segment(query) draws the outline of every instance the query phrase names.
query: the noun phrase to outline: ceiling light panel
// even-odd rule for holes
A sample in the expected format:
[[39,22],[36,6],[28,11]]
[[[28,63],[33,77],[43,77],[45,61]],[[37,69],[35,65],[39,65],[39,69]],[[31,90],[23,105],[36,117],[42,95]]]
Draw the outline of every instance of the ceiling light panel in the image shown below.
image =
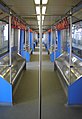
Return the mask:
[[[38,25],[40,26],[40,21],[38,21]],[[42,26],[43,24],[43,19],[42,21]]]
[[46,6],[43,6],[42,9],[42,14],[45,14],[46,10]]
[[40,21],[38,21],[38,25],[40,26]]
[[[40,16],[37,16],[37,20],[40,20]],[[42,20],[44,20],[44,16],[42,16]]]
[[42,4],[47,4],[48,2],[48,0],[42,0]]
[[42,24],[43,26],[43,22],[42,20]]
[[34,0],[35,4],[40,4],[40,0]]
[[40,16],[37,16],[37,20],[40,20]]
[[42,20],[44,20],[44,16],[42,16]]
[[40,7],[38,6],[36,6],[36,14],[40,14]]

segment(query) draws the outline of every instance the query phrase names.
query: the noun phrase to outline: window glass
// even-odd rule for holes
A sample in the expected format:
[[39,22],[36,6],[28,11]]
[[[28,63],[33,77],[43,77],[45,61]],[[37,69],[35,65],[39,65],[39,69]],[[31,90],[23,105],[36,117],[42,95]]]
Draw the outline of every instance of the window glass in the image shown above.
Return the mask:
[[0,55],[1,55],[6,52],[8,51],[8,24],[4,22],[0,21]]
[[82,58],[82,21],[79,21],[81,22],[77,22],[76,24],[73,24],[72,31],[72,41],[73,53]]

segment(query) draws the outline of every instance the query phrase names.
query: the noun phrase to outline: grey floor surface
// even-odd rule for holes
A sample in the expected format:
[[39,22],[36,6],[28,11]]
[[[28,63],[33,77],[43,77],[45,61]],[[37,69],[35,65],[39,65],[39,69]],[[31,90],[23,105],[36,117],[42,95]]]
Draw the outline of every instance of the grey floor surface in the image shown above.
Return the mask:
[[[18,88],[14,97],[14,106],[10,107],[4,106],[0,106],[0,119],[38,119],[38,81],[39,75],[38,68],[39,70],[39,65],[38,46],[35,51],[31,57],[31,62],[29,63],[27,63],[27,70],[25,71]],[[65,105],[67,101],[66,98],[65,94],[63,90],[57,75],[55,71],[54,73],[54,69],[53,62],[52,64],[49,60],[49,57],[46,51],[43,49],[44,53],[43,51],[42,60],[43,58],[42,67],[42,119],[82,119],[82,107],[68,107]]]

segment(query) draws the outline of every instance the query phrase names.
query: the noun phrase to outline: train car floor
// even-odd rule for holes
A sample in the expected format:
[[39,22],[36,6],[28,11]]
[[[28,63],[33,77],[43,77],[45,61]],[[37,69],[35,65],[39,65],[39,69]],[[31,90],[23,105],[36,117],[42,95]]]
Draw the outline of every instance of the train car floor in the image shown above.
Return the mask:
[[[0,106],[0,119],[39,119],[38,116],[38,87],[39,69],[39,47],[36,47],[35,51],[32,55],[31,57],[31,61],[28,63],[27,64],[27,68],[23,75],[21,79],[21,81],[18,87],[18,89],[15,94],[14,99],[14,106],[10,107],[4,106]],[[82,108],[74,107],[68,107],[64,104],[68,103],[66,101],[66,97],[59,80],[57,75],[55,71],[54,72],[54,67],[53,63],[50,62],[48,53],[46,51],[43,46],[42,59],[42,119],[82,119]]]

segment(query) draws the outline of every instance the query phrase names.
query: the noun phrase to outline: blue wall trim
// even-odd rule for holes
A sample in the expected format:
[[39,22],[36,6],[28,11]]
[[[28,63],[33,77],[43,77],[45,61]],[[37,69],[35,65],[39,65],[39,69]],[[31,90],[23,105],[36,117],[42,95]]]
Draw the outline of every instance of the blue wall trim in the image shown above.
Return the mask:
[[23,55],[24,45],[24,30],[20,30],[20,54]]
[[49,32],[49,47],[50,49],[51,41],[51,32]]
[[81,78],[77,80],[72,84],[69,86],[68,87],[68,105],[82,105],[82,76]]
[[30,33],[30,47],[32,50],[32,37],[33,33],[31,31]]
[[6,81],[6,80],[1,77],[0,78],[0,103],[7,104],[12,104],[12,85]]
[[23,56],[24,60],[25,58],[28,63],[30,60],[30,55],[27,51],[23,51],[22,54],[22,58]]

